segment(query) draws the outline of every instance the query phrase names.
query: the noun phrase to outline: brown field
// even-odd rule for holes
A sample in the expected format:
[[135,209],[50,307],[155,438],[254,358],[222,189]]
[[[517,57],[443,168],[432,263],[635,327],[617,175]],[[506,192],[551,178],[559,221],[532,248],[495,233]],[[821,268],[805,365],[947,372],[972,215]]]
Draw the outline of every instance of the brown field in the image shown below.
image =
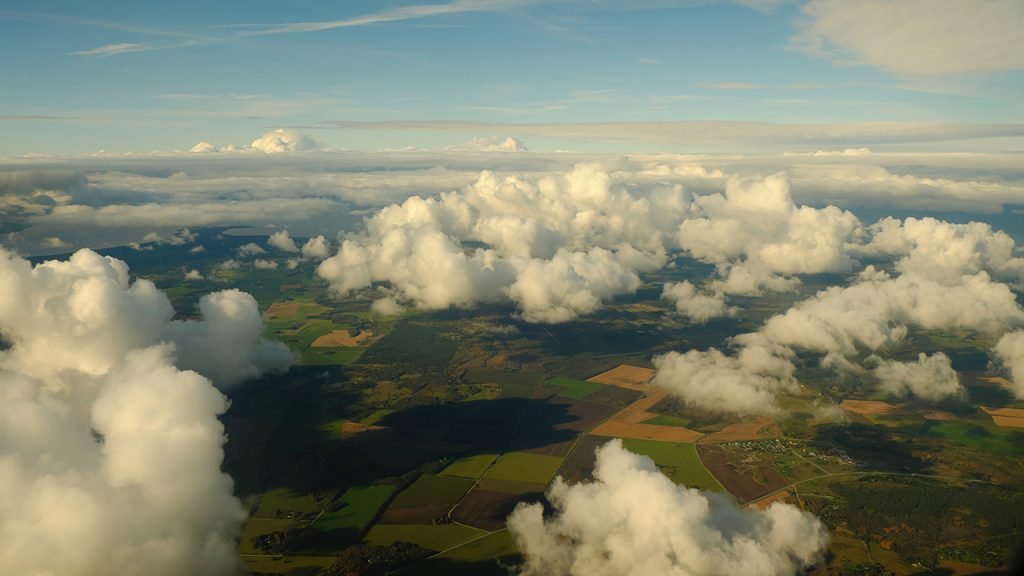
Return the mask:
[[955,415],[951,413],[942,411],[934,411],[923,414],[924,419],[928,420],[937,421],[952,421],[957,419]]
[[499,530],[505,527],[506,518],[520,501],[539,501],[542,493],[512,494],[473,489],[463,498],[452,513],[453,519],[464,524],[490,531]]
[[592,431],[592,434],[599,436],[691,443],[701,438],[704,434],[682,427],[644,424],[641,423],[658,415],[647,411],[665,398],[668,393],[665,389],[658,389],[628,406]]
[[646,368],[623,364],[617,367],[592,377],[587,380],[596,383],[615,386],[638,391],[646,391],[650,389],[648,383],[655,374],[654,370]]
[[786,487],[788,483],[771,465],[765,462],[761,462],[741,468],[730,463],[727,451],[717,444],[698,444],[698,452],[705,467],[709,470],[728,492],[734,496],[740,503],[746,503]]
[[773,419],[767,416],[762,416],[750,422],[731,424],[719,431],[708,435],[700,439],[700,443],[716,443],[734,441],[754,440],[779,437],[781,434]]
[[1012,388],[1011,384],[1004,378],[996,376],[989,376],[982,372],[964,371],[960,371],[959,374],[964,384],[970,386],[1004,387],[1008,388]]
[[[580,400],[576,400],[558,397],[551,397],[544,401],[555,409],[551,413],[558,414],[558,422],[551,423],[549,429],[556,431],[583,432],[587,431],[616,412],[617,407]],[[526,413],[525,418],[529,421],[530,415]],[[541,413],[547,412],[542,409]],[[544,422],[540,424],[547,426]]]
[[391,508],[386,510],[382,515],[379,522],[383,524],[432,524],[435,518],[445,517],[451,507],[448,505],[426,505],[422,506],[399,508]]
[[297,301],[286,301],[284,302],[275,302],[270,305],[267,310],[268,317],[272,319],[282,317],[294,316],[298,313],[301,303]]
[[692,443],[704,437],[702,433],[680,427],[645,424],[629,424],[613,420],[603,424],[592,431],[593,435],[600,436],[639,439],[671,442]]
[[372,331],[363,331],[353,337],[348,330],[335,330],[319,337],[311,343],[311,347],[318,348],[343,347],[355,347],[360,345],[367,340],[373,337]]
[[530,453],[550,456],[563,457],[567,456],[571,450],[576,440],[574,439],[548,444],[537,447],[524,449],[521,451]]
[[573,484],[593,478],[593,471],[595,464],[595,449],[609,441],[607,437],[591,436],[583,436],[576,447],[563,463],[557,474],[567,482]]
[[526,494],[543,492],[546,487],[546,484],[535,482],[530,482],[489,478],[481,478],[476,487],[477,489],[489,492],[499,492],[507,494]]
[[847,411],[863,415],[880,415],[889,413],[897,409],[897,407],[886,402],[881,401],[859,400],[847,399],[840,402],[840,407]]
[[789,491],[783,490],[756,502],[750,505],[760,510],[765,510],[774,502],[784,500],[792,495]]
[[873,425],[874,423],[866,417],[864,415],[844,409],[843,412],[847,417],[850,423],[860,424],[865,425]]
[[982,407],[983,410],[991,416],[994,423],[998,426],[1013,428],[1024,428],[1024,409],[1010,408],[994,408]]

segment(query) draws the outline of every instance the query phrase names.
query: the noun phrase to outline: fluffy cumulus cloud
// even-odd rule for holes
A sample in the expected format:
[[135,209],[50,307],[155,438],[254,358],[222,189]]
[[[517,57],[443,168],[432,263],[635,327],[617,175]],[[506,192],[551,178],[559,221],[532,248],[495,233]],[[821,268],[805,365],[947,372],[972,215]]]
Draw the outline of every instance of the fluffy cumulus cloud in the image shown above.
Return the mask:
[[955,224],[931,218],[908,218],[902,221],[894,218],[884,218],[872,226],[872,239],[865,252],[899,258],[895,266],[900,272],[911,273],[941,280],[947,278],[988,271],[1000,278],[1019,282],[1024,281],[1024,258],[1015,256],[1016,242],[1005,232],[993,230],[989,224],[978,222]]
[[997,360],[1009,370],[1011,381],[1011,389],[1017,398],[1024,399],[1024,331],[1015,331],[1002,336],[996,345],[993,352]]
[[799,388],[794,375],[795,367],[790,360],[791,352],[783,347],[773,344],[758,334],[740,336],[738,353],[732,357],[714,348],[705,351],[691,350],[684,353],[672,352],[653,358],[656,374],[652,383],[668,390],[679,397],[688,405],[715,412],[725,412],[739,414],[776,414],[779,410],[775,397],[784,392],[794,392]]
[[1024,313],[1018,304],[1014,293],[1004,284],[992,281],[987,272],[953,277],[941,281],[914,274],[904,274],[893,278],[870,267],[861,276],[861,280],[845,287],[831,287],[794,306],[784,313],[770,318],[760,331],[772,341],[787,346],[823,353],[838,361],[838,357],[855,355],[858,349],[877,350],[894,345],[903,339],[910,325],[932,330],[969,329],[996,335],[1024,322]]
[[237,248],[237,254],[241,257],[247,257],[265,254],[266,250],[256,243],[250,242]]
[[[188,326],[170,321],[173,313],[168,299],[147,280],[130,281],[125,263],[83,249],[66,261],[49,261],[35,266],[0,249],[0,286],[5,297],[0,305],[0,333],[10,345],[0,356],[0,566],[16,574],[124,575],[233,574],[236,568],[234,545],[246,513],[232,494],[232,480],[220,471],[225,431],[216,417],[227,409],[226,400],[207,377],[236,383],[245,370],[217,373],[200,367],[209,351],[176,349],[165,333],[178,325],[182,337],[192,341],[201,331],[234,336],[251,317],[240,318],[224,300],[246,310],[248,304],[232,292],[208,297],[203,320]],[[249,338],[239,342],[219,341],[225,354],[248,357],[259,344]],[[181,370],[177,364],[190,362],[205,373]]]
[[271,154],[290,152],[298,152],[318,149],[320,145],[316,140],[292,130],[281,129],[277,129],[263,135],[252,142],[250,146],[253,150]]
[[656,188],[641,196],[613,186],[610,176],[597,165],[583,164],[561,176],[529,181],[515,177],[500,178],[485,171],[474,185],[433,198],[413,197],[400,204],[387,206],[366,220],[365,232],[345,238],[337,254],[321,263],[319,271],[341,294],[385,282],[394,288],[393,298],[423,308],[468,306],[478,302],[513,301],[527,321],[562,322],[596,310],[611,297],[635,291],[639,285],[638,272],[660,268],[666,260],[666,247],[688,206],[680,188]]
[[788,178],[782,173],[757,180],[744,180],[734,177],[727,180],[725,192],[694,197],[693,216],[681,222],[678,233],[679,245],[696,258],[717,265],[724,279],[716,284],[718,289],[731,294],[757,294],[764,290],[784,290],[792,287],[796,280],[787,277],[798,274],[850,271],[857,263],[851,252],[864,233],[862,224],[852,213],[830,206],[823,209],[796,205],[791,198]]
[[298,253],[300,250],[287,230],[282,230],[269,235],[267,243],[270,246],[286,252],[294,253]]
[[301,251],[303,257],[318,260],[324,260],[330,256],[331,244],[322,234],[311,238],[302,246]]
[[283,343],[262,340],[263,323],[257,302],[251,295],[232,289],[206,295],[201,298],[199,304],[202,319],[198,321],[173,321],[166,325],[163,332],[164,339],[176,343],[178,367],[194,370],[207,376],[221,387],[229,387],[267,372],[276,371],[288,366],[294,359],[293,354]]
[[[1024,324],[1024,313],[1008,285],[993,281],[986,271],[939,280],[910,272],[892,277],[869,266],[853,284],[828,288],[768,319],[759,331],[734,338],[738,353],[730,357],[714,349],[704,352],[671,353],[655,360],[658,373],[653,382],[680,396],[686,402],[706,409],[744,414],[775,412],[777,395],[795,389],[793,351],[807,351],[821,355],[822,365],[863,375],[867,370],[852,360],[861,353],[889,350],[905,338],[911,326],[929,330],[972,330],[996,336]],[[911,394],[930,401],[961,394],[961,388],[946,355],[939,354],[908,364],[874,358],[874,375],[882,390],[898,395]]]
[[735,315],[738,310],[734,307],[730,307],[726,304],[724,295],[720,290],[708,293],[699,291],[689,280],[677,283],[665,283],[661,297],[671,303],[677,313],[688,318],[697,323],[702,323],[712,318]]
[[568,485],[558,477],[547,494],[555,512],[546,519],[541,504],[520,505],[509,518],[508,526],[525,558],[518,572],[521,576],[695,576],[719,574],[746,574],[775,575],[794,574],[821,561],[830,538],[826,529],[814,516],[788,504],[774,503],[764,511],[740,510],[728,497],[678,486],[660,472],[651,459],[625,451],[618,439],[598,448],[594,482]]
[[916,361],[905,362],[878,359],[878,364],[871,373],[878,379],[880,390],[895,396],[905,396],[909,394],[927,400],[938,400],[959,395],[963,390],[956,373],[953,369],[949,357],[942,353],[930,355],[921,353]]

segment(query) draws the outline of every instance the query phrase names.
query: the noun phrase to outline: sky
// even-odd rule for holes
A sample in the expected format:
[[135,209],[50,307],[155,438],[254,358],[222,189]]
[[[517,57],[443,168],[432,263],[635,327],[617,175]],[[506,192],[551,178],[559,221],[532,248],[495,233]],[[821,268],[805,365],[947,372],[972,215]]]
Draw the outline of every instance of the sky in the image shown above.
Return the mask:
[[[936,4],[930,1],[865,2],[748,0],[743,2],[458,0],[437,3],[300,1],[294,2],[22,2],[0,10],[0,72],[4,87],[0,92],[0,155],[83,154],[98,151],[187,150],[199,141],[243,146],[272,128],[297,129],[329,147],[360,150],[450,146],[480,136],[519,137],[533,150],[624,151],[758,148],[760,140],[748,137],[754,122],[780,126],[770,140],[802,131],[792,125],[857,126],[881,122],[900,126],[954,125],[957,134],[970,132],[986,150],[1021,150],[1024,118],[1019,96],[1024,88],[1023,4],[1013,0]],[[729,122],[730,142],[718,142],[690,126],[694,122]],[[669,122],[678,122],[671,137],[657,131]]]

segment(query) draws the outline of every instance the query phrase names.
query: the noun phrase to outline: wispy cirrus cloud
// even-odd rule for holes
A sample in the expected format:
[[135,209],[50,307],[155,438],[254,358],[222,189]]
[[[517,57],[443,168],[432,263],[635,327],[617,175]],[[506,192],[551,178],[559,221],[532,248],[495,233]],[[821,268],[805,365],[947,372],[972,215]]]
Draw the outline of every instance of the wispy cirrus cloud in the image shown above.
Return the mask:
[[255,30],[239,33],[239,36],[299,33],[320,31],[426,18],[436,16],[464,13],[494,11],[530,3],[530,0],[458,0],[445,4],[438,4],[400,7],[344,19],[271,25]]
[[164,43],[148,43],[130,42],[105,44],[94,48],[70,52],[71,55],[80,56],[107,57],[120,54],[206,45],[234,41],[247,37],[284,34],[305,33],[422,19],[438,16],[466,13],[498,11],[517,6],[533,3],[538,0],[456,0],[449,3],[439,4],[404,6],[342,19],[304,22],[237,25],[222,27],[240,29],[222,36],[201,36],[184,32],[119,25],[107,22],[83,19],[66,19],[75,23],[105,28],[122,29],[133,33],[181,38],[180,42]]
[[70,53],[71,55],[84,56],[97,56],[106,57],[120,54],[145,51],[153,49],[151,46],[137,43],[115,43],[103,45],[87,50],[74,51]]

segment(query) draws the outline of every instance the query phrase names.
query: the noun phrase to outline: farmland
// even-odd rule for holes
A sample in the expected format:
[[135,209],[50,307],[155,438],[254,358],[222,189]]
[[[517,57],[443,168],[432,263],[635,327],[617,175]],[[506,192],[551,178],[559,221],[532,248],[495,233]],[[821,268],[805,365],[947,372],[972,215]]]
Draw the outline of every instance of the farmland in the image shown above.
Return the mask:
[[[342,300],[331,295],[309,270],[281,268],[267,271],[242,268],[206,282],[252,290],[266,314],[266,336],[286,343],[301,359],[287,373],[267,376],[231,392],[231,407],[223,417],[228,438],[224,463],[250,516],[236,550],[250,571],[263,574],[326,574],[335,562],[361,558],[389,558],[397,574],[501,575],[518,555],[504,521],[520,502],[540,502],[556,475],[571,483],[592,481],[595,448],[618,437],[627,449],[650,458],[664,475],[680,485],[719,492],[753,509],[781,500],[820,515],[834,535],[826,573],[920,573],[915,564],[978,572],[1007,562],[1024,508],[1014,489],[1024,485],[1024,431],[1018,426],[1020,403],[1007,394],[998,376],[975,365],[972,335],[912,335],[932,348],[959,352],[955,363],[967,362],[964,400],[939,404],[882,396],[855,378],[836,379],[823,374],[816,358],[797,359],[800,390],[779,398],[786,417],[726,416],[692,407],[651,385],[650,357],[671,350],[717,346],[791,304],[800,294],[781,294],[745,301],[744,317],[711,321],[699,328],[664,314],[657,282],[683,280],[698,267],[659,272],[644,279],[652,285],[588,318],[545,327],[515,320],[512,307],[487,304],[473,310],[407,311],[393,318],[368,312],[374,293],[356,293]],[[156,274],[152,278],[170,291],[183,318],[195,317],[199,291],[174,276]],[[936,499],[954,502],[959,517],[929,506]],[[839,423],[821,415],[823,405],[847,418]],[[902,504],[880,499],[885,491],[901,497]],[[813,294],[815,283],[799,288]]]

